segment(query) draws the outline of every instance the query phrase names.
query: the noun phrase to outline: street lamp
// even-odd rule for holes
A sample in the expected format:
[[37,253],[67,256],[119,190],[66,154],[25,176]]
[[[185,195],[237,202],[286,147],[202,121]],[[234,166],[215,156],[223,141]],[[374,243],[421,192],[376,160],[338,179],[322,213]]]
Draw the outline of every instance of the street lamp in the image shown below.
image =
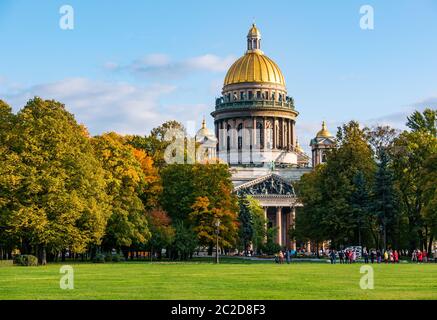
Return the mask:
[[219,233],[220,221],[218,218],[215,222],[216,231],[215,229],[216,237],[216,264],[219,264],[219,253],[218,249],[219,245]]

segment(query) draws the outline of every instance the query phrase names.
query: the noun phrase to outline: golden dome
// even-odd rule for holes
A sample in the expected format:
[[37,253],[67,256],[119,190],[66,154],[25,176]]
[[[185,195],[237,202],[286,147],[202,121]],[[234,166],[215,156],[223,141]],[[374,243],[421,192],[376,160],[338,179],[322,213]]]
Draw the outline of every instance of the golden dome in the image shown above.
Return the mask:
[[298,141],[298,139],[296,139],[296,151],[300,153],[304,153],[304,151],[302,147],[300,145]]
[[316,137],[319,138],[323,138],[332,137],[332,135],[327,129],[325,121],[323,121],[322,125],[322,129],[317,133]]
[[251,52],[247,52],[244,56],[240,58],[232,65],[228,71],[224,81],[224,85],[248,82],[267,82],[281,85],[285,87],[285,82],[283,74],[275,62],[259,51],[255,51]]
[[259,37],[259,38],[261,37],[261,33],[260,32],[256,26],[255,23],[253,23],[251,28],[248,33],[247,37]]
[[204,118],[202,122],[202,127],[197,131],[196,136],[196,140],[204,140],[202,139],[207,138],[210,140],[215,141],[216,139],[215,135],[206,127],[206,122]]
[[253,24],[247,35],[247,50],[245,55],[237,60],[230,68],[228,71],[224,81],[224,86],[241,83],[269,83],[283,86],[285,90],[285,81],[282,73],[277,64],[265,55],[261,50],[261,34],[257,27]]

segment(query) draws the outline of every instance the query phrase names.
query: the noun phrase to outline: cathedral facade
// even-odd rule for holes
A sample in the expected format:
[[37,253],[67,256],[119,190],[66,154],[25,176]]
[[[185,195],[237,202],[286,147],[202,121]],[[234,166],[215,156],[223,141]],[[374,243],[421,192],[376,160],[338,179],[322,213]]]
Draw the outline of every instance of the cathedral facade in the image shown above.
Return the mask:
[[[297,208],[302,206],[295,194],[293,182],[299,180],[303,174],[311,171],[310,158],[299,145],[296,133],[296,122],[299,114],[294,103],[294,99],[288,95],[284,76],[276,63],[265,55],[261,48],[261,34],[254,23],[247,34],[247,49],[244,55],[233,63],[226,75],[221,95],[215,102],[215,109],[211,114],[214,119],[216,141],[203,124],[196,136],[196,141],[203,141],[203,135],[208,135],[209,145],[202,150],[209,149],[208,154],[212,154],[221,161],[229,165],[235,190],[238,195],[250,195],[259,201],[264,210],[264,214],[269,227],[277,227],[277,243],[284,247],[296,249],[296,243],[290,237],[288,231],[294,226]],[[335,142],[323,123],[323,128],[311,142],[313,166],[323,162],[326,150],[333,146]],[[215,153],[211,151],[211,141],[216,145]]]

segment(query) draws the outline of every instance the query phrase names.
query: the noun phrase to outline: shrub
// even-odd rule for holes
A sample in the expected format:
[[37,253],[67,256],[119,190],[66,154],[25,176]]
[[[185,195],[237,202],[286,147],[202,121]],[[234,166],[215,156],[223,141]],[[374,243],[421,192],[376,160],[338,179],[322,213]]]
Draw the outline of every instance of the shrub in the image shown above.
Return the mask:
[[38,264],[38,258],[32,255],[19,255],[14,258],[14,264],[21,266],[37,266]]
[[93,262],[96,263],[104,263],[105,261],[105,255],[103,254],[98,254],[94,257]]
[[104,258],[105,262],[111,262],[113,259],[111,253],[107,253],[109,254],[104,255]]
[[112,256],[112,261],[115,262],[120,262],[125,261],[125,259],[123,255],[119,254],[116,254]]

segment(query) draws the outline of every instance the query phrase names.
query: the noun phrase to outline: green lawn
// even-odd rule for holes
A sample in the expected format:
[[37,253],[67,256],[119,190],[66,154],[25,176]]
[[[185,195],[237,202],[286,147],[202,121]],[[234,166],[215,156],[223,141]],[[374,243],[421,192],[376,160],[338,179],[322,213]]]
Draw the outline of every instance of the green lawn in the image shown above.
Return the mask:
[[333,265],[318,263],[302,263],[278,265],[270,262],[257,263],[230,259],[219,265],[212,264],[207,261],[183,263],[158,263],[136,262],[104,264],[72,264],[75,272],[75,290],[61,290],[59,286],[61,264],[53,264],[43,267],[29,267],[7,266],[0,267],[0,299],[437,299],[437,264],[418,265],[414,264],[386,265],[374,265],[375,279],[375,288],[371,290],[363,290],[359,288],[360,272],[360,265]]

